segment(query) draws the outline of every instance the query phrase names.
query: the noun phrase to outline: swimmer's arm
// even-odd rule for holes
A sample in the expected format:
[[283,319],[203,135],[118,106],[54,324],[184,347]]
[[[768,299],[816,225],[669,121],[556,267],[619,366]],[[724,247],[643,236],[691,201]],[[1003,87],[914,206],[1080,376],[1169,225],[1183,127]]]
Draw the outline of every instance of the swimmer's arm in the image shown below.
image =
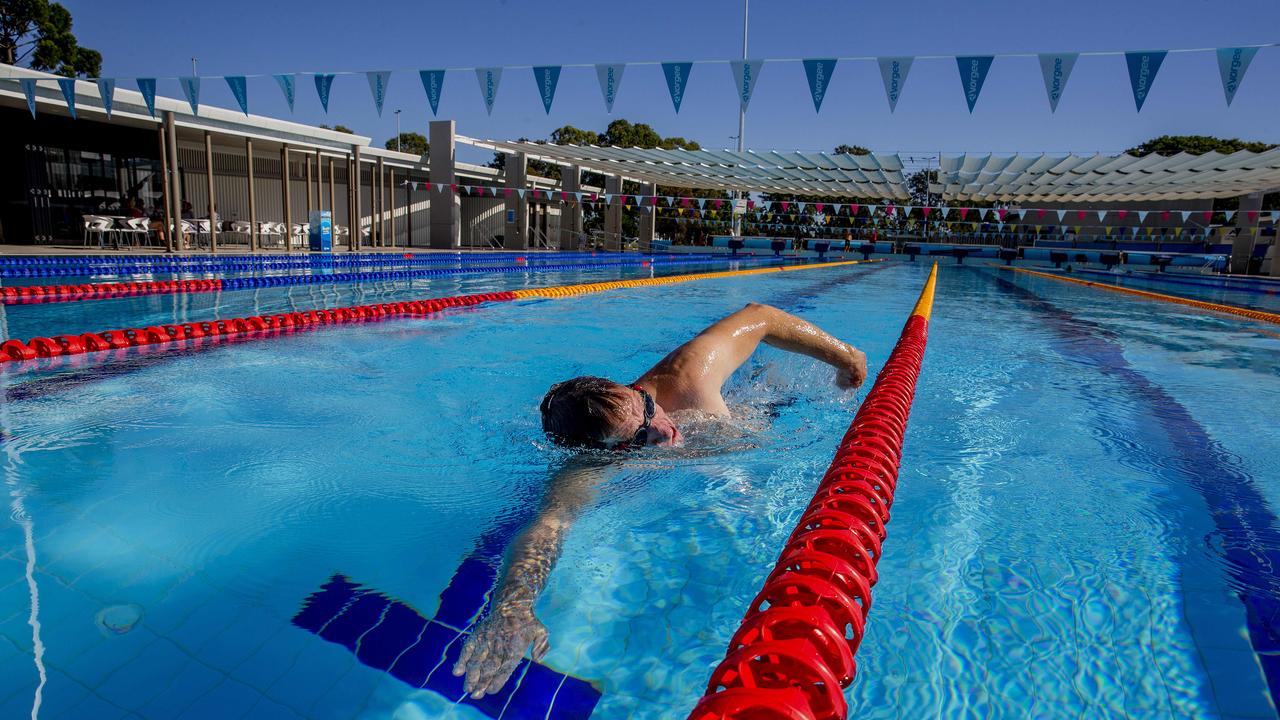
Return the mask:
[[669,382],[673,375],[680,375],[685,384],[694,386],[700,393],[719,395],[721,386],[751,355],[761,342],[788,351],[813,357],[837,369],[837,385],[843,388],[854,388],[862,384],[867,374],[865,355],[847,343],[835,338],[816,326],[776,308],[756,303],[750,303],[742,309],[709,326],[696,337],[676,350],[646,374],[661,377]]
[[533,607],[559,557],[565,536],[581,511],[592,500],[594,487],[602,477],[601,468],[578,465],[565,468],[553,479],[538,516],[513,542],[505,568],[486,618],[474,628],[453,669],[455,675],[467,675],[463,688],[475,698],[494,693],[503,687],[530,646],[533,659],[538,661],[549,649],[548,632],[533,613]]

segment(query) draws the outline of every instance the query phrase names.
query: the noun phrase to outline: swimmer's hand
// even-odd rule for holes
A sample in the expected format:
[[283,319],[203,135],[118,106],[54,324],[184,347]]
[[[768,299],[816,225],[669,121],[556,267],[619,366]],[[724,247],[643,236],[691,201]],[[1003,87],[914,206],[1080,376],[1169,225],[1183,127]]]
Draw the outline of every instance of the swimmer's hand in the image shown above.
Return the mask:
[[498,692],[506,683],[524,655],[525,650],[532,646],[532,658],[536,661],[541,659],[549,649],[548,633],[544,625],[525,607],[512,608],[499,606],[475,628],[462,650],[458,661],[452,669],[455,676],[466,675],[464,689],[474,699]]
[[850,345],[846,345],[846,352],[842,364],[837,366],[836,381],[837,387],[844,390],[856,389],[866,380],[868,373],[866,355]]

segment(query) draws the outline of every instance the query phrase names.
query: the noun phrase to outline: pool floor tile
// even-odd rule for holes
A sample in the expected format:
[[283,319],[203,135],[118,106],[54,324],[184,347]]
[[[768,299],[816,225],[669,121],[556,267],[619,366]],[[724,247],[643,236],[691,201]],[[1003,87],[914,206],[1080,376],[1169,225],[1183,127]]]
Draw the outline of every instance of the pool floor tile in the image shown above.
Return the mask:
[[139,714],[147,717],[164,718],[176,717],[191,704],[193,699],[203,696],[227,678],[222,674],[198,662],[191,661],[186,663],[174,677],[148,702],[139,710]]
[[248,686],[231,679],[225,679],[209,692],[201,696],[179,716],[181,720],[229,720],[235,718],[247,717],[250,710],[261,698],[258,692]]

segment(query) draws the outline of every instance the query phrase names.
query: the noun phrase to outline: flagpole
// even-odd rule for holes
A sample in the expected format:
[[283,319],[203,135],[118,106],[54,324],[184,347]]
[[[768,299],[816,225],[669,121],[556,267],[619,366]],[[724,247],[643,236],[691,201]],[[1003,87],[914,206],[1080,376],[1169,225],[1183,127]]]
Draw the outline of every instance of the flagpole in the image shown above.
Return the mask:
[[[743,0],[744,13],[743,18],[742,60],[746,62],[748,51],[748,22],[749,0]],[[738,153],[742,153],[744,149],[745,119],[745,107],[740,103],[737,143],[736,148]],[[742,236],[741,223],[741,215],[736,211],[732,213],[733,219],[732,234],[738,237]],[[746,192],[735,192],[735,197],[746,197]]]

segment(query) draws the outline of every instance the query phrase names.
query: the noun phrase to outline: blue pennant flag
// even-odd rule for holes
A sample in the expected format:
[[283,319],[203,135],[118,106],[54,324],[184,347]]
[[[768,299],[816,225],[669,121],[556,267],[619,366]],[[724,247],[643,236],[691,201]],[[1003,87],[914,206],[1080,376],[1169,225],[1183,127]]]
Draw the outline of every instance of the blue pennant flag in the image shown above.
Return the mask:
[[225,80],[242,111],[247,116],[249,113],[248,109],[247,88],[247,81],[245,76],[225,76]]
[[1225,48],[1217,50],[1218,62],[1226,101],[1229,107],[1258,48]]
[[25,95],[29,109],[33,118],[36,118],[36,79],[24,78],[19,80],[21,86]]
[[969,112],[972,113],[980,94],[983,85],[994,58],[993,56],[958,56],[956,59],[963,90],[964,90]]
[[318,96],[322,105],[323,110],[327,114],[331,88],[335,75],[333,74],[324,74],[318,73],[314,75],[314,81]]
[[75,105],[75,80],[68,78],[61,78],[57,80],[71,116],[75,120],[77,116]]
[[440,100],[442,87],[446,70],[440,69],[438,70],[421,70],[419,74],[431,108],[433,116],[437,114]]
[[1129,73],[1133,95],[1138,113],[1140,112],[1160,67],[1167,53],[1166,51],[1151,51],[1147,52],[1126,52],[1125,55]]
[[611,113],[618,92],[626,65],[618,62],[618,64],[596,64],[596,70],[607,113]]
[[819,112],[831,77],[833,75],[837,60],[833,58],[827,59],[804,59],[803,63],[815,109],[815,112]]
[[289,107],[291,113],[293,112],[295,100],[296,76],[292,74],[278,74],[273,76],[280,87]]
[[113,107],[113,96],[116,83],[115,79],[109,78],[99,78],[96,82],[99,90],[100,98],[107,116],[110,120]]
[[532,68],[538,88],[538,91],[543,103],[546,114],[549,114],[554,98],[561,70],[561,66],[540,66]]
[[688,78],[691,71],[692,62],[669,62],[661,64],[675,111],[678,115],[684,96]]
[[191,107],[193,115],[198,115],[199,98],[200,78],[193,76],[179,77],[179,82],[185,96]]
[[485,103],[487,113],[491,115],[496,96],[500,82],[503,67],[488,67],[475,69],[481,93]]
[[147,107],[150,115],[154,118],[155,114],[156,78],[136,78],[136,83]]
[[893,113],[902,92],[914,59],[908,56],[882,57],[877,60],[879,65],[885,90],[891,113]]
[[1055,112],[1075,63],[1078,58],[1078,53],[1067,53],[1063,54],[1039,54],[1039,59],[1045,86],[1051,109],[1051,113]]
[[386,94],[388,84],[391,73],[390,71],[370,71],[366,73],[371,93],[379,116],[382,115]]
[[763,65],[764,60],[736,60],[730,62],[730,68],[736,91],[740,101],[740,109],[745,112],[749,104],[756,81]]

